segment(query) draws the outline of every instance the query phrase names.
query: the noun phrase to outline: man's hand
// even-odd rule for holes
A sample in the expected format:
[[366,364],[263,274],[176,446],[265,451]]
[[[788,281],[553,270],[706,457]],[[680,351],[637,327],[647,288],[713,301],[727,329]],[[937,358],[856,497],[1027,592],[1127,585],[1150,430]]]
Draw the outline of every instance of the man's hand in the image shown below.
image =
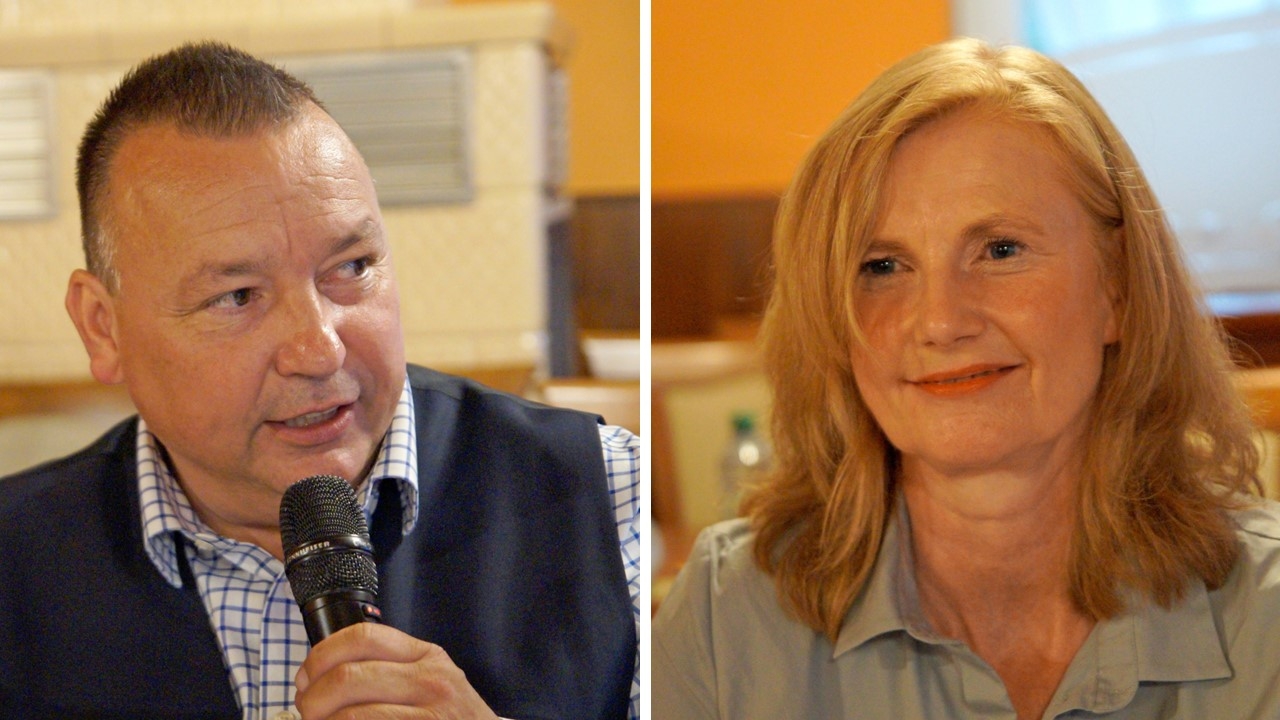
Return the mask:
[[319,643],[312,649],[297,675],[296,707],[305,720],[332,720],[362,718],[420,718],[469,720],[476,719],[492,720],[496,717],[468,682],[463,671],[456,666],[441,647],[424,642],[388,626],[372,623],[361,623],[343,629]]

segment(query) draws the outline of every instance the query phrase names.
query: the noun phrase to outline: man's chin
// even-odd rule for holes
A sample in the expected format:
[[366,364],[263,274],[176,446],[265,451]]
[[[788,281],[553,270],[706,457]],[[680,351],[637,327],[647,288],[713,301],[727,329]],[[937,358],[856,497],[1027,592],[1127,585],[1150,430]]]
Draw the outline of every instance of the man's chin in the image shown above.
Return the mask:
[[372,459],[361,459],[357,461],[354,457],[334,458],[329,461],[292,463],[289,467],[273,475],[283,483],[272,483],[280,489],[281,493],[291,485],[302,479],[318,475],[328,475],[342,478],[354,486],[358,486],[367,473],[372,464]]

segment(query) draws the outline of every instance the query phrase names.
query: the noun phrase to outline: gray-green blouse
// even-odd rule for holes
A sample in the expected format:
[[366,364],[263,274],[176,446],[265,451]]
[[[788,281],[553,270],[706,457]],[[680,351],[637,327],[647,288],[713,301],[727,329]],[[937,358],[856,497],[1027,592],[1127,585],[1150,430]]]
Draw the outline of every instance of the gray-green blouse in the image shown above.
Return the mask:
[[[1006,691],[997,674],[962,642],[934,635],[921,613],[900,522],[891,521],[871,580],[846,617],[836,644],[787,616],[778,603],[773,581],[761,572],[751,557],[752,535],[743,520],[714,525],[701,534],[689,560],[653,622],[652,713],[653,720],[705,719],[764,720],[835,718],[901,719],[1016,718]],[[1183,603],[1169,611],[1142,600],[1133,600],[1127,613],[1096,625],[1066,673],[1043,718],[1280,719],[1280,505],[1269,503],[1234,515],[1242,554],[1225,585],[1212,592],[1196,581]]]

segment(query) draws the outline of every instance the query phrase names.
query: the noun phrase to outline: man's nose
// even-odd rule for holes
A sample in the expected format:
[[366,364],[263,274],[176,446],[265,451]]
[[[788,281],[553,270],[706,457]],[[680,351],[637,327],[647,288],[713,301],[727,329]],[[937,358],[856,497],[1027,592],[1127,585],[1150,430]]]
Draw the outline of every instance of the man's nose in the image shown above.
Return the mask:
[[276,354],[277,371],[282,375],[301,375],[313,377],[327,377],[337,372],[343,366],[345,359],[345,348],[337,329],[341,310],[318,292],[310,292],[286,304],[282,317],[281,341]]

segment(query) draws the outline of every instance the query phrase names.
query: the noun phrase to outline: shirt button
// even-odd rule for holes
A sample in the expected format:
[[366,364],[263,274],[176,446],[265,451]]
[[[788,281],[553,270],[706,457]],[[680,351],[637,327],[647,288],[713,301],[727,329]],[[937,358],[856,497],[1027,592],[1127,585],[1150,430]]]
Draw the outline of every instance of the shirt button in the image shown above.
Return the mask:
[[296,712],[290,711],[281,711],[274,716],[272,720],[300,720],[300,716]]

